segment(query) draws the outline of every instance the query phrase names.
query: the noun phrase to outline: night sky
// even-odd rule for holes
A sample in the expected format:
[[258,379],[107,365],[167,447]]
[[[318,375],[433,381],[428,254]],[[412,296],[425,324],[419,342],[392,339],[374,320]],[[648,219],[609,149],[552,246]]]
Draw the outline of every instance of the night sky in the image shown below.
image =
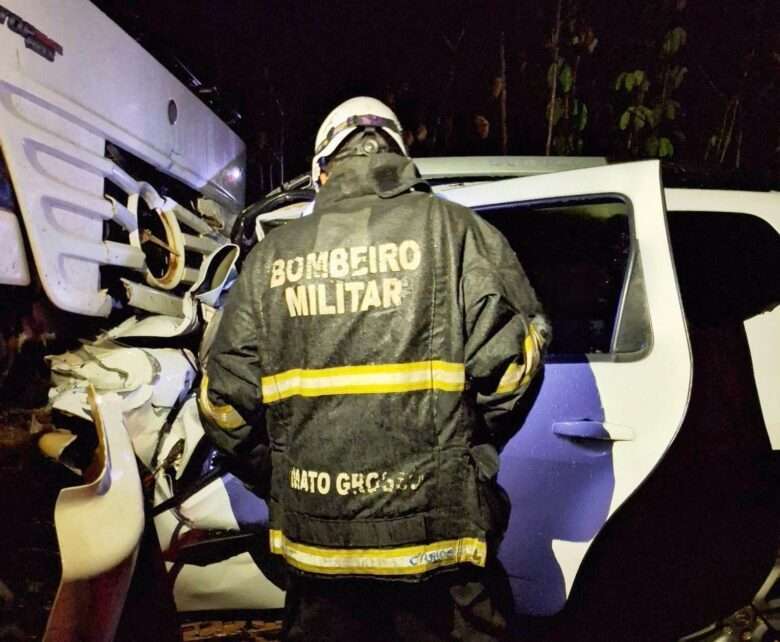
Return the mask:
[[[556,0],[500,2],[301,2],[246,0],[95,0],[96,4],[145,45],[172,51],[208,86],[218,86],[223,102],[243,115],[234,126],[254,154],[265,139],[277,154],[284,130],[285,178],[307,171],[314,134],[324,115],[341,100],[363,93],[385,99],[389,87],[401,98],[397,110],[409,129],[424,121],[430,129],[443,114],[452,114],[459,125],[486,101],[492,76],[499,70],[499,33],[505,32],[506,53],[509,153],[543,154],[545,137],[546,71],[552,58],[548,42],[555,17]],[[740,122],[745,132],[740,161],[743,170],[768,173],[776,181],[780,140],[780,3],[768,0],[625,0],[621,2],[565,0],[565,4],[575,4],[600,41],[592,55],[582,60],[579,91],[590,107],[591,118],[584,136],[584,154],[616,156],[615,133],[619,112],[615,114],[613,80],[621,70],[645,67],[665,30],[676,25],[684,26],[689,36],[680,61],[690,69],[676,97],[682,105],[678,124],[684,135],[676,145],[675,160],[701,161],[707,140],[719,128],[728,98],[742,90]],[[454,55],[446,43],[456,43],[462,30],[464,35]]]

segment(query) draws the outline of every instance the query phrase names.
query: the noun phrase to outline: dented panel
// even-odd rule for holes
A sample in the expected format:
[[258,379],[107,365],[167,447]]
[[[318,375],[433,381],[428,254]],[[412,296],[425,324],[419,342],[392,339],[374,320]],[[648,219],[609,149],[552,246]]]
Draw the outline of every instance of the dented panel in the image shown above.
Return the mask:
[[[171,289],[194,280],[197,272],[185,267],[185,253],[206,254],[227,239],[216,232],[226,228],[243,205],[243,143],[225,124],[133,40],[86,0],[44,1],[3,0],[3,6],[13,20],[32,25],[60,48],[53,57],[45,55],[9,29],[0,30],[0,143],[18,201],[23,226],[41,283],[48,297],[59,309],[94,316],[107,316],[115,304],[101,281],[101,266],[120,266],[160,289]],[[206,221],[126,174],[103,153],[109,141],[209,198],[226,220]],[[177,243],[170,257],[174,268],[164,275],[151,275],[147,268],[143,242],[137,231],[136,211],[103,197],[106,179],[129,195],[139,194],[151,209],[159,209]],[[19,261],[0,266],[0,281],[26,285],[30,276]],[[129,243],[104,240],[104,224],[111,220],[130,233]],[[212,241],[184,235],[180,225],[186,224],[201,235],[215,235]],[[24,245],[17,234],[12,253],[24,259]],[[177,119],[169,121],[168,100],[176,102]],[[11,231],[6,217],[2,217],[3,231]]]

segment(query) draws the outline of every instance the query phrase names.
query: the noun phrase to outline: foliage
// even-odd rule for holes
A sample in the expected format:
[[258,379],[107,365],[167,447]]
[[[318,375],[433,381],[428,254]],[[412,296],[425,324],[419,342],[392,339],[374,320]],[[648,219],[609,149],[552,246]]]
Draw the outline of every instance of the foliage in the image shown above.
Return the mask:
[[548,124],[548,138],[546,152],[549,156],[551,150],[558,155],[581,154],[584,146],[583,133],[588,124],[589,112],[587,104],[577,91],[577,79],[583,57],[591,56],[598,43],[591,25],[581,17],[579,4],[574,0],[565,1],[560,0],[553,33],[548,45],[552,50],[552,60],[547,71],[547,84],[550,94],[546,110],[546,116]]
[[[656,53],[656,57],[649,69],[637,69],[620,72],[614,83],[614,88],[622,105],[617,124],[622,146],[630,156],[647,156],[663,158],[672,158],[676,152],[672,139],[684,143],[685,137],[677,123],[681,110],[680,102],[674,97],[684,80],[688,69],[679,62],[681,51],[687,42],[687,32],[679,25],[667,30]],[[678,3],[677,10],[682,10]]]

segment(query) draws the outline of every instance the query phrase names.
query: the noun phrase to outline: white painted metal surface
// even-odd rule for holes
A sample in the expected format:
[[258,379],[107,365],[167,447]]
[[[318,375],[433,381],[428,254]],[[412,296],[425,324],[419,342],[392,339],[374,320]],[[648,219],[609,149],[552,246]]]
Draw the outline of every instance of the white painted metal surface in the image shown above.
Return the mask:
[[[745,325],[752,358],[755,378],[764,419],[773,449],[780,450],[780,358],[780,307],[746,320]],[[765,220],[780,234],[780,192],[749,192],[718,190],[679,189],[666,189],[665,194],[668,211],[696,211],[712,213],[716,217],[718,212],[751,214]]]
[[520,157],[506,156],[477,156],[473,157],[438,157],[416,158],[414,162],[423,177],[427,180],[457,178],[509,178],[544,174],[607,165],[607,160],[603,157],[572,157],[524,156]]
[[156,408],[151,404],[152,391],[151,386],[143,386],[126,398],[125,413],[125,425],[132,442],[133,449],[140,460],[148,469],[152,469],[152,459],[158,442],[160,431],[170,412],[170,408]]
[[[174,598],[178,610],[183,612],[215,609],[281,609],[284,604],[284,593],[261,573],[247,552],[204,567],[185,565],[178,574],[174,586]],[[168,511],[155,518],[155,525],[162,549],[165,550],[174,543],[176,537],[180,537],[193,528],[209,528],[238,531],[239,527],[234,516],[229,497],[222,480],[218,479],[184,502],[180,512]],[[155,503],[159,503],[170,497],[170,490],[158,484],[156,488]]]
[[129,438],[123,425],[121,399],[116,395],[99,396],[90,388],[88,395],[99,443],[92,465],[85,473],[86,484],[61,490],[56,503],[54,516],[60,552],[62,571],[61,582],[49,617],[44,642],[78,642],[82,640],[109,642],[113,639],[133,572],[139,543],[144,527],[144,511],[141,485]]
[[96,473],[91,481],[81,486],[65,488],[61,491],[55,507],[55,521],[62,565],[62,580],[67,582],[92,578],[113,568],[134,553],[143,531],[144,519],[143,501],[140,480],[130,441],[122,421],[121,400],[115,395],[98,396],[93,390],[90,394],[90,402],[100,443],[95,463]]
[[159,407],[173,407],[177,402],[188,394],[197,375],[195,356],[188,350],[183,350],[168,348],[162,348],[156,349],[144,348],[143,352],[155,361],[157,374],[152,384],[152,404]]
[[23,286],[30,284],[30,274],[25,253],[23,239],[17,216],[12,212],[0,209],[0,237],[3,249],[0,253],[0,284]]
[[211,318],[211,309],[219,304],[223,295],[234,281],[237,276],[236,264],[239,254],[239,248],[232,244],[226,244],[204,258],[192,285],[183,298],[180,312],[175,316],[167,315],[156,315],[143,318],[131,317],[121,324],[107,331],[101,340],[118,341],[143,338],[170,338],[191,333],[199,329],[201,316],[207,320]]
[[[615,441],[612,447],[614,486],[608,516],[612,515],[650,473],[670,446],[684,418],[688,404],[692,374],[690,347],[673,265],[665,219],[658,161],[644,161],[477,185],[449,191],[446,198],[471,207],[547,199],[559,202],[562,198],[591,195],[624,195],[634,210],[635,235],[639,245],[653,334],[653,345],[642,357],[632,361],[589,360],[603,407],[605,425],[623,426],[623,433],[632,435],[631,439]],[[586,541],[554,541],[553,550],[564,577],[567,594],[594,536]]]
[[[159,461],[165,460],[178,441],[183,441],[184,445],[181,456],[173,463],[172,467],[175,471],[176,479],[180,478],[187,463],[190,459],[194,450],[203,436],[204,432],[200,419],[196,395],[192,395],[186,400],[177,414],[168,434],[161,437],[162,441],[160,448]],[[186,509],[183,505],[181,509],[182,515]],[[172,488],[170,488],[172,496]]]
[[85,388],[69,388],[64,390],[50,390],[49,397],[49,402],[52,408],[73,416],[78,417],[87,421],[92,421],[92,418]]
[[173,316],[183,316],[182,307],[182,298],[175,295],[152,288],[148,286],[125,279],[120,279],[125,288],[128,304],[132,307],[152,313]]
[[[47,358],[51,365],[53,388],[50,394],[70,388],[87,388],[90,384],[99,391],[130,392],[145,384],[151,384],[157,379],[160,372],[160,365],[148,352],[141,349],[106,345],[99,346],[84,344],[79,350]],[[170,394],[164,387],[164,382],[161,386],[161,395]]]
[[[127,212],[103,199],[103,183],[106,178],[129,194],[140,191],[148,202],[152,188],[138,184],[104,155],[106,141],[116,144],[219,203],[227,213],[235,215],[243,205],[243,168],[244,146],[237,136],[163,67],[87,0],[7,0],[2,4],[62,46],[63,53],[49,60],[26,47],[23,38],[7,28],[0,29],[0,143],[13,183],[35,263],[46,294],[58,308],[101,317],[108,314],[113,303],[100,284],[99,265],[118,265],[142,271],[146,268],[143,253],[136,245],[103,241],[103,221],[111,219],[128,224]],[[177,118],[173,124],[168,119],[168,100],[176,101]]]

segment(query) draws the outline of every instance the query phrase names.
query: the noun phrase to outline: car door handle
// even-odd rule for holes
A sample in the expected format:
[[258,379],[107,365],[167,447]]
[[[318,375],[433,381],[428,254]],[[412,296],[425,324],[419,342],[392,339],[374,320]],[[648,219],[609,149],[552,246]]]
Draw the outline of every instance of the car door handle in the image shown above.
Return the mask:
[[554,422],[552,427],[554,434],[564,437],[608,441],[626,441],[634,439],[634,432],[631,428],[611,423],[587,420],[580,420],[578,421],[568,421]]

